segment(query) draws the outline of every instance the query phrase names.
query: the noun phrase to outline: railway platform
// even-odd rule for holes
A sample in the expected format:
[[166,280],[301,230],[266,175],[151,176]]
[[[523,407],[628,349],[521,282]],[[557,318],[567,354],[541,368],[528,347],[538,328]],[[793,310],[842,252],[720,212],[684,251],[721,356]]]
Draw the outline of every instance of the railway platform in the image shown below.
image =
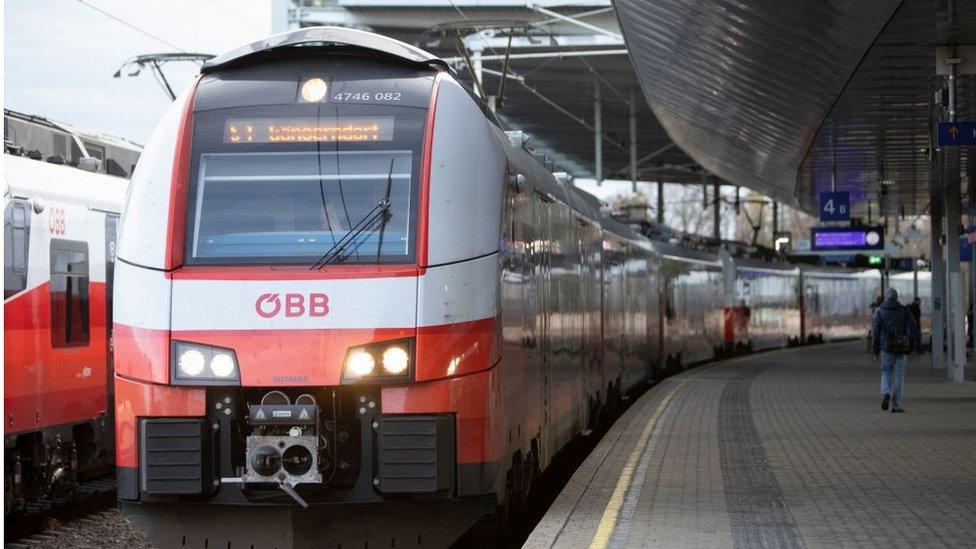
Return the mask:
[[863,342],[846,342],[751,355],[695,368],[671,377],[649,390],[619,419],[571,479],[526,542],[526,547],[730,547],[955,546],[971,546],[976,534],[976,382],[949,383],[944,371],[932,371],[928,357],[911,357],[906,374],[904,414],[882,413],[878,394],[879,366],[864,350]]

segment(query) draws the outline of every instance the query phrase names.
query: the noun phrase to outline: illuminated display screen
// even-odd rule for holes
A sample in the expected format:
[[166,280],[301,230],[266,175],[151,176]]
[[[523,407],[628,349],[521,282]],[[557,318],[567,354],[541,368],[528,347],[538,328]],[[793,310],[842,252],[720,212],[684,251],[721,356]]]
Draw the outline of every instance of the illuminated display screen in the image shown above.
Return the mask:
[[884,248],[883,228],[879,227],[851,228],[812,228],[812,250],[880,250]]
[[227,120],[224,130],[223,142],[234,144],[260,143],[317,142],[360,142],[393,141],[394,117],[340,117],[326,119],[308,118],[277,118],[233,119]]

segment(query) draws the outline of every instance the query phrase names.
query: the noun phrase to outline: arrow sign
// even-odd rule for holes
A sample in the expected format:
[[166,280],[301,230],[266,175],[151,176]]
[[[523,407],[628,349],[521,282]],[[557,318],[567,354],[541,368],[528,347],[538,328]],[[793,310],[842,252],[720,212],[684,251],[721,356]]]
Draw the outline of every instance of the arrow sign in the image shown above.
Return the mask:
[[972,146],[976,145],[976,122],[943,122],[938,124],[938,146]]

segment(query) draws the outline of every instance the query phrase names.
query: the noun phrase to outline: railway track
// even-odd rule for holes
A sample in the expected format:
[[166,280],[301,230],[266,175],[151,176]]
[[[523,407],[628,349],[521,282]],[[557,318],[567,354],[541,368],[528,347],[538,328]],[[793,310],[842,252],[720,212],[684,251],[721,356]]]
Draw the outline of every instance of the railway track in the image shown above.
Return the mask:
[[[46,539],[55,534],[42,533],[52,521],[62,522],[67,521],[115,507],[117,499],[116,492],[116,480],[114,476],[107,476],[81,482],[76,490],[70,494],[60,497],[37,500],[28,504],[26,510],[15,517],[6,518],[5,523],[4,542],[6,547],[16,547],[38,546],[38,542],[51,541]],[[47,542],[40,545],[47,546]]]

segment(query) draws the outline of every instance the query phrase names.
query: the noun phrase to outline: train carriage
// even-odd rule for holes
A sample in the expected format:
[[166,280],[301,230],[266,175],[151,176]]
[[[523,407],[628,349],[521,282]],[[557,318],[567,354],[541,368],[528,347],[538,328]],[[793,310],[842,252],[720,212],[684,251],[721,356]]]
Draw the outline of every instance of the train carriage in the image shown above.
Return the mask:
[[742,343],[752,350],[763,350],[783,347],[800,342],[800,313],[798,305],[799,297],[800,269],[794,265],[749,259],[732,258],[729,268],[734,269],[734,284],[731,307],[727,312],[726,343],[730,343],[729,330],[732,343]]
[[881,293],[881,273],[876,269],[851,269],[804,266],[802,270],[803,301],[802,308],[804,323],[804,338],[808,341],[812,338],[822,340],[833,340],[866,337],[871,321],[872,303]]
[[726,299],[726,268],[718,253],[691,249],[667,243],[654,242],[654,249],[661,254],[663,311],[666,357],[666,367],[675,368],[692,365],[715,358],[724,346],[725,339],[724,334]]
[[126,180],[9,154],[4,156],[4,354],[5,512],[21,510],[26,502],[69,490],[78,479],[110,469],[113,459],[112,294],[116,236]]
[[[478,508],[475,518],[496,507],[517,505],[532,478],[568,440],[586,428],[604,382],[620,389],[622,372],[595,372],[601,356],[597,315],[603,240],[596,212],[556,180],[436,58],[399,42],[348,29],[305,29],[222,56],[204,66],[202,77],[163,117],[135,171],[119,248],[116,367],[119,495],[128,510],[162,538],[250,540],[272,537],[282,544],[308,534],[290,513],[296,503],[318,508],[350,503],[400,503],[412,509],[436,501],[454,502],[451,528],[467,529],[464,506]],[[281,518],[287,532],[242,528],[221,537],[216,505]],[[414,521],[398,532],[412,536],[420,526]]]

